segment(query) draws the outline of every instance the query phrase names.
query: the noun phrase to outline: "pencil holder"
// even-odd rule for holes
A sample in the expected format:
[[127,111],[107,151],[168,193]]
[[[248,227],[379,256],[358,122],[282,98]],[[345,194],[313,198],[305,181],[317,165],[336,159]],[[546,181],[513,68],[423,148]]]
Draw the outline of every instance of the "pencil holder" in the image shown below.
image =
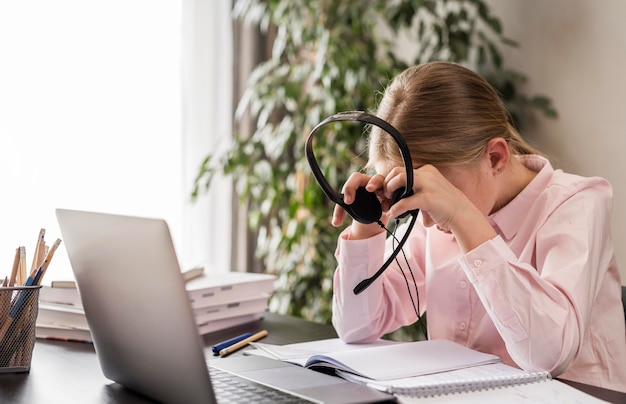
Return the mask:
[[0,373],[29,372],[35,340],[35,329],[38,312],[38,299],[41,286],[24,286],[22,287],[0,287]]

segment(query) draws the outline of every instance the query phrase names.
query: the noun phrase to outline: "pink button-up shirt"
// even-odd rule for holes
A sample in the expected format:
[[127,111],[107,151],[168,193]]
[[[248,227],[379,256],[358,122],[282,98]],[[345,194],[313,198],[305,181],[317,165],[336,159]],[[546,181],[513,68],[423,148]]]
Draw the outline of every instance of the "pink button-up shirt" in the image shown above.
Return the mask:
[[[610,226],[612,191],[610,184],[601,178],[586,178],[554,170],[547,160],[538,156],[518,156],[525,165],[538,173],[531,183],[507,205],[487,218],[499,235],[466,254],[462,254],[453,235],[442,232],[433,227],[425,228],[418,221],[404,247],[404,252],[418,285],[420,309],[427,311],[429,338],[451,340],[480,351],[496,354],[506,363],[528,370],[544,370],[562,378],[626,392],[626,334],[621,296],[621,281],[614,255]],[[384,256],[391,253],[391,243],[383,233],[366,240],[350,240],[349,227],[340,237],[336,253],[339,265],[334,278],[333,323],[340,337],[349,342],[370,341],[415,321],[416,317],[398,261],[412,284],[403,255],[377,280],[361,294],[355,296],[352,290],[357,283],[375,273],[382,265]],[[401,227],[396,236],[399,240],[404,233]]]

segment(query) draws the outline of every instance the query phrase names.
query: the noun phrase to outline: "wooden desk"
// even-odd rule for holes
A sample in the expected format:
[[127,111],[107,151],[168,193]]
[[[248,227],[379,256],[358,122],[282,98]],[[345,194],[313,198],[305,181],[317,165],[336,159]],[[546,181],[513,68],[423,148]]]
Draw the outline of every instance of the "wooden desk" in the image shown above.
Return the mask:
[[[30,373],[0,374],[0,403],[31,404],[47,403],[82,404],[110,403],[121,404],[146,404],[152,402],[108,380],[102,375],[93,345],[84,343],[41,340],[37,340],[33,354]],[[211,347],[213,344],[244,332],[268,329],[269,335],[262,341],[273,344],[286,344],[305,341],[337,337],[334,329],[330,326],[310,322],[297,318],[267,313],[262,321],[204,336],[206,358],[212,357]],[[626,403],[626,394],[577,383],[567,383],[573,386],[595,396],[614,403]],[[231,355],[242,355],[241,350]]]

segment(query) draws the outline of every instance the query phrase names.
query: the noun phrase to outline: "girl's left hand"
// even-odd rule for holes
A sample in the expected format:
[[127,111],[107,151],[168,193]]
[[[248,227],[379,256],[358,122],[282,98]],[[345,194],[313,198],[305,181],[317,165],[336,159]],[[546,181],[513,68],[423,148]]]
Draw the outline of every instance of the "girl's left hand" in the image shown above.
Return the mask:
[[[425,165],[414,170],[413,196],[402,199],[392,206],[383,204],[383,208],[390,217],[398,217],[408,211],[420,209],[424,226],[429,227],[435,225],[441,230],[454,233],[461,246],[471,249],[487,239],[495,236],[495,232],[485,218],[486,214],[482,212],[466,193],[473,192],[472,174],[465,170],[460,170],[456,173],[452,169],[446,176],[457,179],[456,174],[460,173],[459,178],[466,189],[462,190],[456,186],[433,165]],[[406,184],[406,174],[404,168],[396,167],[386,175],[384,183],[384,190],[386,198],[391,198],[393,192]]]

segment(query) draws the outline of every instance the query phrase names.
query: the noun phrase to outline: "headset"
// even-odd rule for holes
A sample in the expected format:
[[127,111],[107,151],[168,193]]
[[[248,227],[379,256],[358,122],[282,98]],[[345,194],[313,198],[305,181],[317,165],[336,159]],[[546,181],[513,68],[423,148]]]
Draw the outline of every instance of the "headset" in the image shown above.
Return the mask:
[[[358,188],[352,204],[346,204],[342,194],[333,189],[325,178],[315,158],[313,150],[313,139],[316,132],[323,126],[331,122],[344,121],[358,121],[379,127],[393,137],[399,148],[403,161],[406,173],[406,186],[395,191],[389,204],[393,205],[402,199],[413,195],[413,166],[409,150],[404,139],[397,129],[384,120],[374,115],[361,111],[347,111],[335,114],[326,118],[313,128],[306,141],[305,150],[306,157],[315,179],[326,196],[341,207],[355,220],[364,224],[378,223],[381,227],[385,228],[381,220],[382,210],[380,202],[374,193],[368,191],[363,187]],[[380,269],[372,277],[362,280],[352,291],[358,295],[373,283],[387,268],[394,260],[408,238],[415,223],[419,210],[415,209],[404,213],[395,219],[399,220],[411,214],[412,218],[404,235],[390,256]]]

